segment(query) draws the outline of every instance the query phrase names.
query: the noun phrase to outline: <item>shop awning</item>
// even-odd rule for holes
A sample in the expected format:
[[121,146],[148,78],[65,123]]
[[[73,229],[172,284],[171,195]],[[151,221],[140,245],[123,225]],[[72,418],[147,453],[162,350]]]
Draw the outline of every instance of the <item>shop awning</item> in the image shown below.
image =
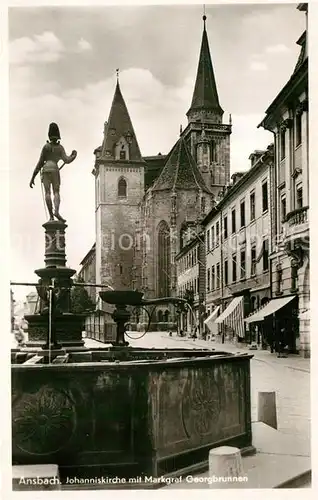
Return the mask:
[[243,314],[243,296],[239,296],[234,298],[229,305],[221,314],[215,321],[215,323],[223,323],[230,327],[236,335],[240,337],[244,337]]
[[246,318],[245,317],[245,322],[248,323],[263,321],[265,317],[266,317],[274,313],[286,305],[290,302],[295,298],[293,295],[292,297],[288,297],[273,299],[269,301],[266,305],[250,316]]
[[220,307],[221,306],[217,306],[208,317],[204,320],[204,324],[206,324],[209,329],[215,322],[215,320],[219,311]]

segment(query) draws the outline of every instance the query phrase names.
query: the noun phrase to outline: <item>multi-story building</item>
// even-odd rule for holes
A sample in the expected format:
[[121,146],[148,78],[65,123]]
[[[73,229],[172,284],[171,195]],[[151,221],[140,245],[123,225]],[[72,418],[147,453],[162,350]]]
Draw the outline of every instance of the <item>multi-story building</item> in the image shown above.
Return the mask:
[[[219,332],[224,337],[237,340],[251,340],[250,336],[245,327],[244,318],[270,299],[269,241],[270,237],[269,173],[273,158],[273,147],[271,144],[266,151],[256,151],[250,156],[251,168],[245,173],[237,173],[232,175],[233,182],[227,189],[222,199],[206,217],[202,223],[205,230],[206,256],[206,312],[208,317],[214,316],[214,322],[220,325]],[[220,311],[220,316],[215,318]]]
[[177,290],[180,297],[186,298],[192,300],[192,311],[189,309],[180,314],[179,329],[186,333],[192,333],[196,332],[199,335],[203,333],[203,324],[205,308],[204,306],[205,288],[205,253],[204,232],[198,234],[192,229],[188,228],[181,237],[181,251],[176,255],[177,277]]
[[[275,162],[271,177],[272,221],[272,242],[270,250],[270,257],[272,272],[272,296],[285,298],[290,301],[290,309],[283,317],[277,319],[273,326],[277,331],[284,325],[288,332],[287,342],[289,346],[295,344],[294,348],[307,358],[310,354],[309,312],[310,304],[309,271],[309,173],[308,150],[308,60],[307,37],[305,31],[297,42],[301,46],[300,55],[293,74],[266,111],[266,115],[260,125],[274,134],[275,146]],[[305,12],[307,17],[307,4],[298,4],[298,10]]]
[[[90,283],[95,284],[96,282],[96,274],[95,247],[95,243],[90,250],[83,259],[80,264],[81,268],[78,273],[78,277],[86,283]],[[96,293],[96,289],[93,287],[87,287],[87,291],[91,299],[92,299],[95,304],[97,300]]]

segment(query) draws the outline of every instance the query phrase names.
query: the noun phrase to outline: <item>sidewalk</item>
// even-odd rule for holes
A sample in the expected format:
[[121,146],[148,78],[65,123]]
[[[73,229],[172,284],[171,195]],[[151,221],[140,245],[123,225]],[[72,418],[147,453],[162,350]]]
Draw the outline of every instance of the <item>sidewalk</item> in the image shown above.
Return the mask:
[[310,453],[307,443],[300,437],[296,437],[292,439],[280,432],[260,422],[252,423],[253,444],[256,448],[256,454],[242,457],[244,475],[247,479],[247,482],[225,483],[213,483],[209,485],[209,471],[198,474],[185,474],[181,482],[168,485],[166,488],[173,489],[208,489],[212,487],[225,489],[286,488],[311,488],[311,462]]
[[[185,343],[190,346],[208,349],[213,349],[233,353],[248,353],[253,355],[254,359],[265,363],[276,364],[294,370],[310,373],[310,359],[301,357],[295,354],[288,355],[288,358],[277,358],[277,354],[266,350],[251,350],[245,346],[239,346],[229,343],[222,343],[214,341],[206,341],[202,339],[197,339],[195,340],[188,337],[179,337],[175,335],[171,338],[176,341],[180,341],[180,343]],[[169,334],[162,335],[163,338],[169,338]]]

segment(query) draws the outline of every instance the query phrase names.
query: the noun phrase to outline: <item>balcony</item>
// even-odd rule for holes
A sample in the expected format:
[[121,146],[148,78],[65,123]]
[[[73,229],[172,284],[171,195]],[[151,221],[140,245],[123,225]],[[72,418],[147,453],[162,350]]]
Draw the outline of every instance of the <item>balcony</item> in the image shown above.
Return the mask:
[[290,227],[298,225],[300,225],[308,223],[308,211],[309,207],[307,206],[306,206],[288,213],[286,216],[285,222],[287,222],[289,226]]
[[289,212],[286,216],[284,224],[284,244],[290,244],[298,239],[302,246],[308,248],[309,244],[309,220],[308,213],[309,207],[308,206]]

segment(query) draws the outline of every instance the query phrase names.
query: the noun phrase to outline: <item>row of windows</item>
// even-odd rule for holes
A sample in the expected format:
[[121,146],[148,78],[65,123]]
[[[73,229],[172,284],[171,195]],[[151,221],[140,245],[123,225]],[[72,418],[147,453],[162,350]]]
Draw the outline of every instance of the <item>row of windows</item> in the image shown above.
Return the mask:
[[[269,267],[269,263],[268,240],[264,240],[260,254],[257,257],[256,246],[251,246],[250,275],[253,276],[256,274],[256,265],[262,258],[262,265],[263,271],[267,271]],[[231,282],[234,283],[238,280],[246,278],[246,249],[240,251],[240,264],[238,268],[237,255],[235,254],[232,255],[232,271]],[[218,263],[207,270],[207,292],[220,288],[220,264]],[[228,259],[224,259],[224,282],[225,286],[230,283],[229,268],[229,264]]]
[[199,279],[198,277],[191,280],[187,282],[187,283],[179,287],[181,297],[182,296],[184,296],[186,292],[186,290],[191,290],[193,291],[195,295],[199,293]]
[[212,266],[211,269],[207,269],[207,290],[209,293],[210,289],[212,291],[220,288],[220,281],[221,283],[220,276],[220,263],[216,263],[218,264]]
[[183,273],[183,272],[197,264],[199,260],[199,249],[200,248],[196,247],[192,250],[186,255],[180,259],[179,264],[179,274]]
[[[235,234],[237,230],[246,226],[246,211],[245,200],[242,200],[240,204],[240,210],[239,229],[237,225],[236,209],[234,207],[231,212],[231,218],[230,220],[231,224],[230,228],[231,230],[231,234]],[[207,230],[206,237],[206,242],[207,252],[213,249],[220,244],[220,225],[219,220],[214,227],[213,225],[211,229]],[[262,212],[265,213],[268,209],[268,185],[267,181],[262,184]],[[255,201],[255,191],[250,193],[249,203],[250,201],[250,222],[254,221],[256,216]],[[228,237],[229,233],[229,219],[227,215],[223,219],[223,236],[225,241]]]

